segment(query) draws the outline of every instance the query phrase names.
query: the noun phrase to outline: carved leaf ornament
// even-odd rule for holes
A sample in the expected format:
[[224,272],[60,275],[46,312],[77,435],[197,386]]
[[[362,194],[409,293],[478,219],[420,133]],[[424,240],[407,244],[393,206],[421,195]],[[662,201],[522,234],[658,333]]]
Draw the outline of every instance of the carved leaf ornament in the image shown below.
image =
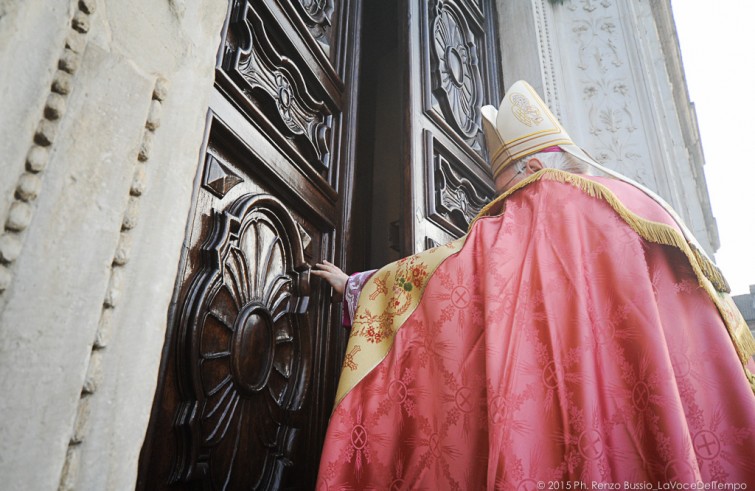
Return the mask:
[[482,98],[482,90],[481,77],[478,64],[477,48],[474,42],[474,38],[464,18],[453,3],[443,0],[439,0],[436,5],[432,33],[432,42],[435,61],[433,73],[433,92],[439,101],[444,115],[456,130],[467,139],[473,138],[478,132],[480,125]]
[[[247,2],[236,24],[243,40],[238,50],[234,70],[244,83],[245,91],[250,98],[274,104],[275,109],[268,115],[280,120],[278,126],[286,136],[293,138],[305,152],[323,167],[328,168],[330,156],[329,141],[332,114],[324,103],[309,92],[307,82],[296,64],[288,57],[281,55],[266,31],[264,23]],[[311,8],[318,9],[319,2],[315,2]]]
[[222,490],[267,488],[271,483],[280,482],[283,471],[290,464],[298,430],[296,420],[306,395],[311,368],[311,348],[306,313],[309,291],[308,270],[297,224],[282,204],[270,195],[243,195],[225,211],[214,213],[211,233],[201,250],[201,267],[192,282],[179,319],[178,373],[187,375],[180,379],[181,402],[176,419],[181,449],[172,480],[203,480],[204,489]]
[[474,218],[490,200],[492,196],[481,196],[473,184],[467,179],[458,175],[452,168],[451,164],[439,154],[436,158],[437,193],[436,198],[436,210],[447,219],[463,233]]

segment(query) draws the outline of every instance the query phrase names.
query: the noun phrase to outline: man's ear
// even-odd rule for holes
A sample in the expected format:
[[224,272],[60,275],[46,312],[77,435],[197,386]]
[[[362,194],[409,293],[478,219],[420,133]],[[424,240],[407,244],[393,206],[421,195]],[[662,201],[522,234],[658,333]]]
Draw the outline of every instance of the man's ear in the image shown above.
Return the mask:
[[532,174],[544,168],[543,164],[538,158],[534,157],[530,159],[529,159],[526,166],[528,170],[530,170]]

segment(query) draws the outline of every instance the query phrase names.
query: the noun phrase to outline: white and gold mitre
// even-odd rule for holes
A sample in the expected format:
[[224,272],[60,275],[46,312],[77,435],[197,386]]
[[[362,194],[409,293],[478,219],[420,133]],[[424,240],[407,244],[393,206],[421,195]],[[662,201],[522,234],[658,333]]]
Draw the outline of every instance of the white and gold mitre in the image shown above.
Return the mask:
[[505,95],[498,110],[489,105],[482,108],[482,122],[492,171],[494,179],[511,163],[521,158],[538,152],[549,147],[557,146],[578,158],[590,164],[596,164],[582,149],[576,146],[566,131],[532,87],[526,82],[521,80],[514,83]]

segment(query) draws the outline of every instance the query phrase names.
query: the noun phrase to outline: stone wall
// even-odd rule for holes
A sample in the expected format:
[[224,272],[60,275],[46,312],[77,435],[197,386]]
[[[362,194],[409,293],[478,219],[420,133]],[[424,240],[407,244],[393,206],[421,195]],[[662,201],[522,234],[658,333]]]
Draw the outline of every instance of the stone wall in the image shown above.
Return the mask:
[[3,177],[0,181],[0,218],[4,224],[0,242],[0,383],[3,396],[0,400],[0,471],[5,489],[133,489],[139,452],[149,416],[174,281],[191,200],[220,34],[227,8],[227,0],[51,0],[44,2],[0,0],[0,104],[4,109],[0,124],[0,153],[3,157]]
[[[541,94],[575,141],[599,161],[654,190],[677,210],[707,252],[713,253],[719,246],[715,220],[712,214],[702,167],[704,163],[694,111],[689,101],[669,1],[629,0],[569,0],[555,5],[548,0],[532,0],[521,2],[498,1],[499,22],[505,87],[522,78],[527,79]],[[533,52],[538,56],[539,72],[533,65]]]

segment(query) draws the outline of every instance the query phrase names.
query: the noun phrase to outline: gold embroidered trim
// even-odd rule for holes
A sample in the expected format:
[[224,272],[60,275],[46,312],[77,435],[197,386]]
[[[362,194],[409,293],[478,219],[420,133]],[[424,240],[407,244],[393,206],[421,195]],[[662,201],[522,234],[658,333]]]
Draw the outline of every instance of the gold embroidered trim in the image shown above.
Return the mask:
[[618,215],[641,237],[649,242],[675,247],[684,254],[694,271],[700,285],[706,292],[719,310],[730,337],[742,364],[751,386],[755,392],[755,376],[748,371],[746,364],[755,352],[755,341],[746,323],[727,292],[728,285],[720,270],[702,254],[689,244],[682,234],[669,225],[644,219],[627,208],[610,189],[599,183],[578,175],[555,169],[543,169],[521,181],[483,208],[470,224],[470,230],[477,220],[487,215],[512,194],[532,183],[541,180],[547,180],[570,184],[592,197],[602,200],[611,206]]
[[390,351],[396,334],[420,303],[426,287],[435,272],[442,262],[462,249],[467,237],[466,235],[450,243],[431,249],[386,265],[371,276],[361,291],[354,316],[351,334],[347,347],[336,396],[335,406],[365,377],[380,364]]

